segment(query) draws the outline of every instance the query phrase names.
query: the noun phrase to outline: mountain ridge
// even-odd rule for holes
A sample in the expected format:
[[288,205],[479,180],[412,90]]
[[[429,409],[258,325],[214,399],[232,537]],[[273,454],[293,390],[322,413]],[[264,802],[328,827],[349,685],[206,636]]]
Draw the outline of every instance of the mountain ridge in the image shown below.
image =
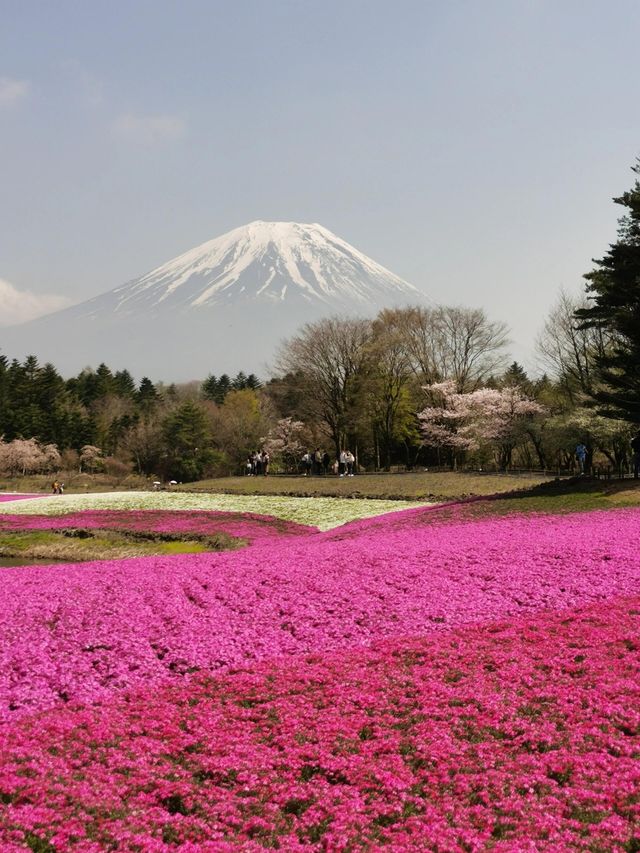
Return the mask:
[[426,295],[318,223],[272,222],[257,220],[204,243],[107,292],[22,325],[0,330],[0,347],[9,354],[32,352],[61,364],[61,368],[74,371],[102,361],[159,378],[178,381],[212,372],[234,373],[241,369],[259,373],[259,366],[272,357],[280,340],[296,332],[303,324],[332,314],[372,316],[383,308],[424,302]]

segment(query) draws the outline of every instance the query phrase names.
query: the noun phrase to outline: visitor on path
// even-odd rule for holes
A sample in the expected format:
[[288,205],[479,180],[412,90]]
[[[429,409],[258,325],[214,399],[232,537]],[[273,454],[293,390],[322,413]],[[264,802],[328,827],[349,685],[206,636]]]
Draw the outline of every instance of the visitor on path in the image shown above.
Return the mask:
[[640,475],[640,430],[638,432],[631,441],[631,447],[633,451],[633,475],[636,480]]
[[269,472],[270,461],[270,457],[267,451],[263,449],[262,454],[262,470],[263,476],[267,476]]
[[253,467],[251,455],[249,455],[246,460],[245,465],[245,475],[248,476],[252,476],[252,469]]
[[351,451],[347,451],[347,476],[352,477],[354,476],[355,456]]
[[312,458],[311,454],[307,451],[302,457],[302,461],[304,476],[310,476],[312,468]]
[[339,476],[344,477],[347,470],[347,451],[343,449],[340,453],[339,458]]
[[58,481],[54,481],[52,484],[52,492],[54,495],[59,494],[59,485]]
[[330,458],[329,453],[325,451],[322,458],[323,471],[324,475],[328,475],[329,471],[330,462]]
[[583,443],[579,443],[576,447],[575,452],[575,456],[578,463],[579,472],[582,476],[585,472],[585,464],[587,453],[587,448]]
[[321,449],[317,447],[314,452],[313,463],[314,461],[314,473],[318,475],[322,474],[322,454]]

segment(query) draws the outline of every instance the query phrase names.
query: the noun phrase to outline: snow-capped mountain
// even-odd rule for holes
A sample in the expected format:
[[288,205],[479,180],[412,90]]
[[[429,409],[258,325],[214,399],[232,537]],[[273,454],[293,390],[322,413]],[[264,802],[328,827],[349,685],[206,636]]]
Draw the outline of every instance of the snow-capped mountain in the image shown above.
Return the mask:
[[58,365],[66,372],[104,361],[116,368],[126,367],[135,372],[170,380],[184,380],[220,372],[252,371],[260,374],[283,338],[294,333],[302,324],[333,314],[372,315],[385,306],[424,302],[422,293],[319,224],[255,221],[198,246],[146,274],[97,297],[22,326],[3,331],[0,340],[3,351],[11,355],[32,352]]

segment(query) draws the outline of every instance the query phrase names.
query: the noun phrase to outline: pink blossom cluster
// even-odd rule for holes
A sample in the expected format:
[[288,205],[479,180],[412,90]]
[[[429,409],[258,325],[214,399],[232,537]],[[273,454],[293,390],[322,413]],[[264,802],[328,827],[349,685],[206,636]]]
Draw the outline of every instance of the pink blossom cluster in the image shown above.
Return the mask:
[[[640,845],[640,686],[637,678],[640,647],[640,599],[637,595],[558,614],[541,613],[414,638],[398,638],[338,653],[290,657],[219,675],[198,675],[153,691],[147,686],[90,707],[69,705],[19,721],[0,736],[3,760],[0,772],[0,844],[3,851],[146,851],[325,850],[529,851],[638,850]],[[593,555],[617,557],[605,538],[603,520],[595,518],[555,528],[562,547],[594,530]],[[527,525],[506,524],[502,531],[528,552],[523,562],[551,559],[548,537],[526,550]],[[467,535],[488,544],[488,532],[468,524]],[[611,543],[629,530],[613,515]],[[574,562],[574,574],[580,577],[585,565]],[[587,557],[587,547],[568,556]]]
[[367,645],[382,638],[422,634],[545,610],[559,610],[637,593],[640,580],[638,549],[640,510],[633,509],[555,517],[519,517],[426,525],[424,511],[411,510],[323,534],[292,536],[233,552],[136,559],[50,567],[26,567],[2,570],[3,595],[0,601],[0,719],[11,720],[23,714],[72,701],[92,702],[122,689],[174,679],[199,671],[210,672],[283,655],[316,653]]
[[0,502],[7,502],[17,500],[30,499],[38,497],[44,497],[44,495],[38,494],[30,494],[4,493],[0,493]]

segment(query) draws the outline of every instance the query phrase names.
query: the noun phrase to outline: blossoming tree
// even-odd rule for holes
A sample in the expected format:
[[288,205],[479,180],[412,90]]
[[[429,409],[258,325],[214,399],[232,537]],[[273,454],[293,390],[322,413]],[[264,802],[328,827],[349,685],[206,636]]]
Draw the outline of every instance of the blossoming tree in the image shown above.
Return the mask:
[[425,445],[450,450],[455,467],[460,452],[491,450],[498,465],[504,469],[511,466],[514,447],[524,438],[526,424],[545,413],[545,408],[535,401],[528,398],[518,386],[510,386],[499,389],[484,388],[468,393],[458,393],[453,380],[425,386],[425,390],[433,403],[419,412],[418,417]]

